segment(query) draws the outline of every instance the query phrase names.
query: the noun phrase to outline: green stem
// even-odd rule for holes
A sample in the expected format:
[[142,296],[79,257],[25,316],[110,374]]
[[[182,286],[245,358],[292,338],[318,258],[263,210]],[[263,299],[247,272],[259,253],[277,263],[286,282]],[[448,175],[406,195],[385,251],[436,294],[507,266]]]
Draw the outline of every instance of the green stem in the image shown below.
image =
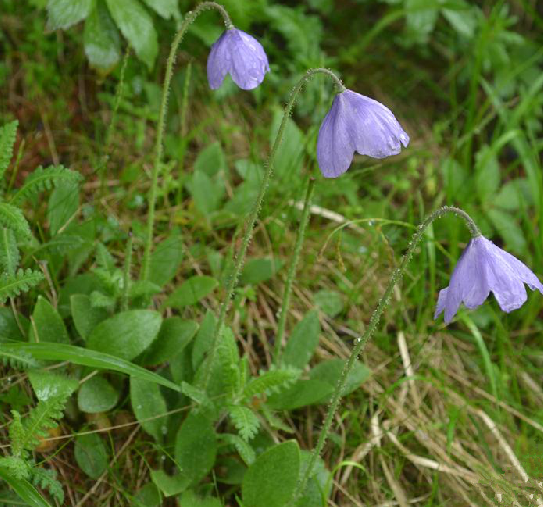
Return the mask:
[[463,219],[474,238],[481,235],[479,229],[467,213],[456,207],[445,206],[430,214],[418,227],[412,238],[399,266],[394,271],[387,287],[372,315],[369,324],[362,337],[355,340],[355,346],[343,369],[334,391],[325,420],[322,427],[316,446],[309,461],[303,476],[298,485],[290,505],[295,506],[299,497],[303,493],[315,463],[323,448],[327,437],[347,379],[358,357],[372,336],[381,317],[388,305],[395,286],[402,281],[403,276],[415,250],[421,239],[426,228],[436,219],[450,213],[457,215]]
[[286,322],[289,306],[293,280],[294,280],[299,257],[303,243],[305,231],[308,221],[310,210],[310,204],[315,184],[315,179],[311,176],[308,181],[303,209],[301,218],[299,224],[295,246],[288,273],[282,301],[281,310],[275,342],[274,359],[274,364],[279,365],[281,360],[281,348],[285,331]]
[[141,280],[147,280],[149,273],[149,269],[151,250],[153,239],[153,235],[158,178],[163,154],[163,140],[169,96],[174,67],[178,48],[188,28],[203,11],[213,9],[218,10],[223,17],[226,28],[229,29],[233,27],[232,23],[228,14],[224,7],[214,2],[202,2],[193,10],[186,14],[181,26],[172,43],[170,53],[168,58],[162,93],[162,98],[159,113],[157,136],[155,150],[155,159],[152,171],[149,204],[146,239],[142,267]]
[[123,311],[128,310],[129,293],[130,277],[130,269],[132,261],[133,240],[132,233],[129,233],[129,236],[126,248],[125,255],[123,277],[123,289],[122,298],[121,302]]
[[324,74],[330,77],[335,83],[340,92],[346,90],[341,81],[333,72],[328,69],[322,68],[309,69],[304,76],[299,80],[291,92],[289,100],[284,110],[284,114],[279,128],[275,138],[273,146],[265,166],[265,171],[258,196],[250,213],[245,232],[242,240],[242,244],[236,256],[235,263],[232,274],[227,284],[226,294],[221,306],[219,317],[214,332],[213,340],[211,346],[206,362],[202,383],[204,390],[207,386],[220,332],[224,324],[227,312],[234,290],[236,284],[244,262],[246,251],[252,237],[253,229],[256,221],[272,174],[274,159],[283,139],[284,132],[290,115],[298,95],[306,82],[317,74]]
[[[186,115],[189,92],[189,87],[191,76],[192,67],[192,63],[190,61],[187,65],[182,100],[180,116],[181,116],[181,136],[184,137],[186,132],[187,114]],[[183,180],[181,177],[181,175],[178,179],[178,203],[180,206],[182,202]],[[180,167],[179,169],[180,175],[183,169],[184,162],[185,158],[186,147],[184,147],[183,153],[181,159],[179,163]]]

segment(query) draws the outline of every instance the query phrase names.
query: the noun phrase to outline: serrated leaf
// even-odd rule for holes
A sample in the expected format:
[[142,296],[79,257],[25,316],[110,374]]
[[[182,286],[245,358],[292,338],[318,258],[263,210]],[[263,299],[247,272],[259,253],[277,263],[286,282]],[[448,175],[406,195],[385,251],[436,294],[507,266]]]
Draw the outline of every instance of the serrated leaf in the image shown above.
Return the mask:
[[127,360],[131,360],[143,352],[155,339],[159,331],[162,319],[158,312],[149,310],[130,310],[118,314],[98,324],[91,333],[87,342],[87,348],[106,353]]
[[48,0],[48,17],[47,26],[48,30],[65,29],[85,19],[89,14],[93,4],[93,0]]
[[92,377],[82,384],[78,392],[78,408],[85,413],[98,413],[108,411],[114,407],[117,403],[119,395],[114,387],[101,375],[97,374]]
[[203,414],[197,413],[193,410],[189,414],[181,426],[176,437],[174,451],[174,455],[176,462],[184,473],[190,478],[192,483],[196,483],[206,476],[213,466],[215,462],[217,450],[217,439],[215,431],[211,421],[206,418]]
[[57,186],[61,184],[72,185],[78,184],[83,177],[78,173],[68,169],[61,165],[57,166],[51,166],[44,169],[41,166],[28,175],[20,189],[14,194],[10,203],[17,204],[34,196],[43,191]]
[[288,368],[270,370],[262,374],[258,377],[250,380],[245,387],[243,393],[244,397],[248,399],[256,395],[264,393],[269,394],[277,391],[281,388],[285,388],[294,383],[300,375],[300,371],[298,369],[287,367]]
[[8,276],[14,276],[20,260],[20,256],[15,236],[12,230],[7,228],[1,228],[0,233],[0,263],[5,272]]
[[152,19],[146,11],[137,0],[106,0],[110,13],[113,19],[123,35],[134,49],[136,54],[148,67],[151,70],[157,55],[158,49],[157,34],[154,28]]
[[19,269],[15,276],[0,275],[0,303],[4,303],[9,297],[14,297],[19,295],[23,292],[27,291],[32,287],[40,283],[44,277],[42,273],[28,269],[27,270]]
[[166,416],[160,416],[165,414],[167,410],[166,402],[160,391],[160,387],[157,384],[135,378],[131,378],[130,383],[130,392],[131,404],[135,415],[144,430],[152,436],[158,441],[161,442],[166,434],[167,428],[166,424],[167,420]]
[[308,364],[316,349],[319,343],[320,325],[318,315],[316,311],[310,311],[294,328],[289,338],[282,358],[284,363],[291,366],[302,369]]
[[243,461],[248,465],[252,464],[255,460],[256,456],[255,452],[249,443],[248,443],[237,435],[229,434],[221,434],[221,439],[226,443],[231,445],[235,447]]
[[252,410],[244,406],[230,406],[228,409],[229,415],[241,438],[247,441],[251,440],[259,430],[260,424],[259,420]]
[[36,396],[41,401],[45,401],[53,397],[58,397],[64,399],[68,398],[78,387],[78,381],[63,375],[52,372],[41,370],[28,371],[28,376]]
[[299,475],[299,450],[296,441],[287,441],[270,448],[260,455],[248,469],[244,477],[242,485],[242,500],[244,506],[286,506],[291,498],[298,483]]
[[85,53],[91,66],[106,69],[110,69],[116,65],[121,57],[121,40],[115,24],[102,0],[97,0],[96,5],[85,22],[84,39],[84,43]]
[[86,434],[75,436],[74,454],[77,464],[86,475],[94,479],[98,479],[106,470],[108,466],[108,452],[102,440],[98,434]]
[[29,506],[35,506],[39,507],[44,506],[51,506],[28,480],[15,477],[12,472],[7,469],[0,466],[0,476]]
[[17,234],[24,238],[31,238],[32,234],[28,223],[20,209],[7,203],[0,203],[0,224],[12,230]]
[[185,281],[177,290],[168,297],[166,305],[181,308],[187,306],[193,305],[203,298],[211,293],[219,284],[215,278],[207,276],[193,276]]
[[18,121],[16,120],[5,125],[0,128],[0,181],[3,185],[4,176],[13,155],[13,151],[16,138],[16,134],[18,125]]

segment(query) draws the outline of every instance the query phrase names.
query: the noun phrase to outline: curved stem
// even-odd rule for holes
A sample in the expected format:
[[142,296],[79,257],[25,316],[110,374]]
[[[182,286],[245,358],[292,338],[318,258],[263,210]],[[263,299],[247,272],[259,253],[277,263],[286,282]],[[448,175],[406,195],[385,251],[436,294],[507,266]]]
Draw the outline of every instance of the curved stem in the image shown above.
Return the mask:
[[315,183],[315,179],[310,176],[307,186],[303,210],[301,216],[294,250],[286,281],[281,308],[281,311],[275,340],[274,359],[274,364],[279,365],[281,358],[281,348],[285,329],[291,294],[292,284],[296,274],[296,270],[300,253],[303,243],[305,231],[308,221],[310,209],[310,203]]
[[406,268],[410,261],[415,250],[421,239],[426,228],[436,219],[452,212],[464,220],[474,238],[481,235],[477,226],[467,213],[456,207],[445,206],[430,214],[418,227],[412,238],[399,266],[394,271],[387,287],[372,315],[369,324],[362,337],[355,340],[355,346],[343,369],[330,402],[329,408],[315,448],[309,461],[303,476],[299,482],[290,505],[295,506],[298,498],[303,493],[315,463],[323,448],[332,423],[333,418],[338,406],[345,383],[356,360],[373,334],[382,314],[388,305],[395,286],[401,282]]
[[224,7],[214,2],[203,2],[194,9],[186,14],[181,26],[172,43],[170,53],[168,58],[162,93],[162,98],[159,112],[158,127],[155,151],[155,159],[151,179],[151,186],[149,198],[149,204],[146,239],[142,268],[141,279],[146,280],[149,274],[149,268],[151,249],[153,241],[153,230],[158,182],[158,178],[163,152],[163,141],[170,88],[176,58],[177,50],[187,30],[200,13],[206,10],[214,9],[218,10],[223,17],[226,28],[229,29],[233,27],[232,23],[228,14]]
[[330,77],[335,82],[340,92],[345,89],[341,81],[333,72],[328,69],[322,68],[309,69],[304,76],[300,79],[292,90],[287,104],[284,110],[284,114],[279,128],[274,141],[273,146],[265,166],[265,171],[257,199],[250,213],[245,232],[242,240],[242,244],[236,256],[235,263],[232,274],[227,284],[225,299],[222,303],[218,320],[214,332],[213,339],[206,363],[202,383],[203,388],[206,389],[209,378],[218,341],[218,337],[223,327],[230,302],[242,267],[244,262],[246,251],[252,236],[254,226],[261,208],[264,196],[272,174],[274,159],[282,141],[287,122],[298,95],[306,82],[317,74],[324,74]]

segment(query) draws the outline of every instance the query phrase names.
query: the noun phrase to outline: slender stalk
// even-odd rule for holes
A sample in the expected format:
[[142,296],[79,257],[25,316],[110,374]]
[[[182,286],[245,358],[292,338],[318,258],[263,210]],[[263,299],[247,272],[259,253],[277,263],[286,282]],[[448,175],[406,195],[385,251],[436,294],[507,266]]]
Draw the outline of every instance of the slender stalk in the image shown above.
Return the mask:
[[122,299],[121,303],[123,311],[128,310],[129,293],[130,277],[130,269],[132,261],[133,240],[132,233],[130,232],[126,248],[125,255],[123,277],[123,286]]
[[[182,99],[180,117],[181,115],[181,136],[184,137],[186,133],[187,113],[187,108],[189,93],[189,87],[191,76],[192,67],[192,63],[190,60],[187,66]],[[180,206],[182,202],[183,180],[180,176],[178,179],[178,203]],[[182,157],[179,163],[180,167],[179,169],[180,173],[183,171],[183,167],[185,158],[186,147],[183,151]]]
[[452,213],[462,218],[465,222],[473,237],[482,235],[477,226],[467,213],[456,207],[445,206],[430,214],[418,227],[412,238],[399,266],[394,271],[387,287],[372,315],[368,326],[363,335],[355,341],[355,346],[345,365],[334,391],[325,420],[322,427],[317,443],[303,475],[298,485],[290,505],[295,506],[297,500],[303,493],[316,461],[322,450],[329,432],[333,418],[338,406],[345,383],[356,360],[373,334],[385,309],[388,305],[395,286],[402,281],[403,276],[415,250],[421,239],[426,228],[435,220],[447,214]]
[[243,265],[248,245],[251,240],[254,226],[256,221],[272,174],[274,159],[282,141],[287,122],[298,95],[306,82],[317,74],[326,74],[336,83],[339,92],[346,90],[341,81],[330,69],[321,68],[309,69],[304,76],[300,79],[292,90],[279,128],[274,141],[273,146],[265,166],[265,170],[259,193],[248,219],[241,246],[236,256],[233,271],[227,285],[225,298],[222,303],[211,346],[206,362],[202,383],[203,389],[207,386],[220,333],[222,329],[234,290],[236,284]]
[[294,280],[299,257],[303,245],[305,230],[308,223],[310,208],[310,204],[315,184],[315,178],[309,177],[307,185],[304,204],[301,218],[299,224],[295,246],[288,273],[282,301],[281,310],[275,342],[274,359],[274,364],[279,365],[282,351],[281,348],[285,331],[286,322],[289,306],[293,280]]
[[178,48],[188,28],[203,11],[213,9],[218,10],[223,17],[226,28],[229,29],[233,27],[232,23],[228,14],[224,7],[214,2],[201,2],[194,10],[187,13],[177,34],[176,34],[172,43],[170,53],[168,58],[162,93],[162,98],[159,113],[155,151],[155,158],[152,171],[150,192],[146,239],[142,266],[141,279],[146,280],[149,274],[149,269],[151,250],[153,239],[153,233],[157,190],[158,184],[158,177],[162,160],[163,150],[163,141],[170,88]]
[[119,107],[122,96],[126,69],[130,54],[130,50],[127,46],[123,59],[119,81],[117,87],[112,114],[106,133],[104,144],[104,152],[99,163],[99,167],[98,169],[101,193],[104,194],[105,188],[106,187],[105,180],[106,176],[105,172],[108,160],[111,137],[116,121]]

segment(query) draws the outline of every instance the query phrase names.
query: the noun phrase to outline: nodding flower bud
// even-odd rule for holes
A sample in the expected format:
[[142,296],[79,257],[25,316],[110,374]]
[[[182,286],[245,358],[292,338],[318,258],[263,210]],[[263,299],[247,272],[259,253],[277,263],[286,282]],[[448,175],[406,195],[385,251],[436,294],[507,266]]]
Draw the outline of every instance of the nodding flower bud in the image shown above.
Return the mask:
[[234,82],[242,89],[247,90],[256,88],[264,79],[265,74],[270,70],[267,57],[262,46],[255,38],[244,32],[235,28],[228,28],[213,45],[208,58],[207,67],[208,83],[213,90],[220,87],[226,75],[230,74]]
[[323,121],[319,131],[317,143],[317,159],[321,171],[326,178],[335,178],[346,172],[352,162],[354,152],[376,158],[383,158],[398,154],[401,150],[401,143],[405,148],[411,140],[389,109],[377,101],[347,89],[335,96],[333,104]]
[[435,313],[435,319],[444,311],[444,321],[449,324],[463,302],[468,309],[473,309],[481,305],[487,298],[490,292],[493,293],[501,309],[507,313],[513,310],[520,308],[527,299],[527,295],[524,284],[533,290],[537,289],[542,293],[543,287],[539,280],[529,268],[514,256],[496,246],[491,241],[480,235],[472,239],[462,254],[454,270],[448,287],[440,291]]

